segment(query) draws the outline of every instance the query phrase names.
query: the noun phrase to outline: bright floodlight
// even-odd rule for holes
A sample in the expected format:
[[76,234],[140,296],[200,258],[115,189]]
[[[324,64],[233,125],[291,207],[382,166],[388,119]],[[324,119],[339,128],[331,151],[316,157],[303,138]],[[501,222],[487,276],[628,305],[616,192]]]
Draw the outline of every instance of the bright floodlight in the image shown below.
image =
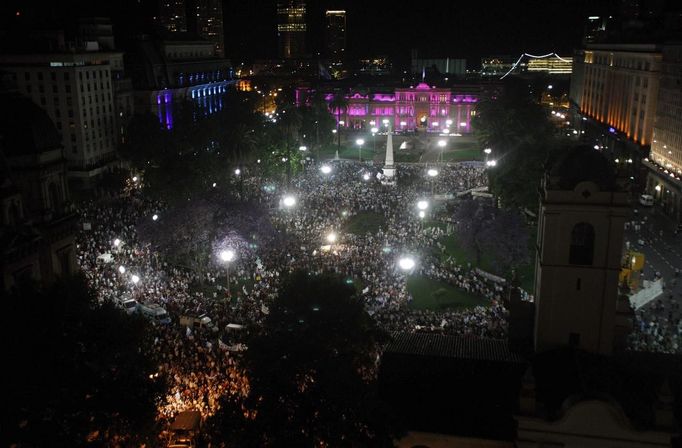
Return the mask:
[[419,202],[418,200],[417,206],[419,210],[425,210],[427,209],[429,204],[428,203],[426,200],[420,200]]
[[212,185],[213,188],[214,186],[214,189],[217,185],[218,184],[214,182]]
[[326,236],[326,240],[330,243],[332,243],[336,242],[337,238],[337,234],[333,232],[331,232]]
[[138,178],[137,176],[133,176],[132,178],[133,182],[137,182]]
[[158,216],[159,215],[155,214],[152,216],[152,220],[154,221],[157,221],[158,220]]
[[235,253],[232,249],[228,249],[226,250],[222,250],[220,253],[220,259],[225,262],[229,262],[233,260],[235,257]]
[[131,279],[133,284],[137,284],[140,280],[140,277],[137,275],[132,275]]
[[464,127],[468,124],[465,122],[460,122],[460,126],[463,127]]
[[234,172],[237,176],[241,174],[241,171],[238,167]]
[[283,204],[287,207],[293,207],[296,203],[296,198],[293,196],[292,196],[288,195],[290,196],[285,196],[283,199]]
[[425,218],[426,214],[424,210],[420,210],[418,214],[421,219]]
[[299,145],[299,150],[301,151],[305,151],[307,150],[307,146],[303,145],[301,145],[300,147]]
[[445,128],[444,130],[443,128],[443,132],[444,134],[448,134],[450,133],[450,129],[449,128]]
[[345,125],[345,121],[344,120],[340,120],[339,123],[341,126]]
[[661,191],[661,185],[656,185],[655,188],[656,191],[659,192]]
[[446,146],[446,141],[444,140],[439,140],[438,142],[438,146],[441,147],[441,148]]
[[365,143],[364,139],[357,139],[356,142],[357,145],[361,146]]
[[408,271],[414,268],[415,264],[415,261],[410,257],[404,257],[400,259],[398,263],[400,268],[403,270]]
[[327,174],[331,173],[332,169],[329,165],[323,165],[320,169],[323,174]]
[[118,267],[118,269],[119,273],[124,274],[126,271],[125,267],[121,265],[121,266]]
[[439,174],[438,170],[432,168],[428,170],[427,173],[430,177],[435,177]]
[[485,148],[484,151],[485,154],[490,154],[492,151],[492,149],[490,148]]
[[337,130],[336,129],[332,129],[332,133],[335,134],[337,133]]
[[376,127],[372,127],[371,130],[372,133],[376,133],[378,132],[378,128]]
[[363,176],[363,178],[365,181],[369,181],[371,176],[370,175],[369,173],[365,173]]
[[450,126],[451,125],[453,121],[451,119],[447,119],[449,120],[446,120],[446,125]]
[[495,167],[497,163],[496,160],[491,160],[486,162],[486,165],[490,167]]
[[121,244],[121,240],[117,238],[113,241],[114,246],[117,247]]

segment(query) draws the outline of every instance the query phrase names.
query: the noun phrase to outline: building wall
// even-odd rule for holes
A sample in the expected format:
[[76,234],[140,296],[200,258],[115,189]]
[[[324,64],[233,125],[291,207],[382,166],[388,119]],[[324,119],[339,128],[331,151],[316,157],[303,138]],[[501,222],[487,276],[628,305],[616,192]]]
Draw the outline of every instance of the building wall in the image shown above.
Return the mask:
[[339,64],[345,59],[346,35],[346,13],[342,10],[328,10],[326,13],[326,34],[325,32],[327,51],[327,56],[333,64]]
[[[535,347],[538,352],[564,346],[574,345],[584,350],[599,353],[610,353],[613,348],[618,277],[620,271],[624,221],[629,211],[628,194],[623,192],[601,192],[593,182],[581,182],[571,191],[549,189],[545,180],[539,212],[535,294],[536,298]],[[594,241],[591,263],[582,264],[570,261],[570,253],[574,226],[580,223],[586,223],[592,226],[594,233]]]
[[277,4],[277,11],[278,21],[277,25],[278,47],[278,53],[280,58],[289,59],[303,56],[305,52],[305,46],[306,24],[305,20],[306,8],[305,2],[300,0],[290,0],[286,1],[279,1]]
[[663,46],[662,53],[661,75],[656,116],[651,147],[651,158],[654,162],[678,175],[682,174],[682,45]]
[[12,73],[20,91],[29,97],[46,111],[55,124],[62,137],[62,142],[71,177],[87,177],[97,174],[97,170],[111,161],[115,156],[116,138],[111,60],[120,59],[120,53],[94,53],[92,54],[65,54],[20,56],[14,59],[7,57],[0,61],[6,70]]
[[600,45],[590,45],[584,52],[584,72],[582,84],[582,95],[580,99],[580,112],[593,118],[599,122],[623,133],[629,139],[641,145],[649,145],[652,141],[654,120],[657,102],[661,54],[654,45],[615,45],[608,47]]

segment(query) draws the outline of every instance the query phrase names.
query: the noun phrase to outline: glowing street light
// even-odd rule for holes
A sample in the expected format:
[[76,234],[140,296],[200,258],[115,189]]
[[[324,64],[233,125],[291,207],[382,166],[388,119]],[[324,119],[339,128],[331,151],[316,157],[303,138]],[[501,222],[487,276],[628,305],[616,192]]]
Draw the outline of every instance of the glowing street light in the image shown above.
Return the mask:
[[116,238],[113,242],[113,245],[118,248],[121,244],[122,243],[120,239]]
[[337,240],[337,234],[333,232],[330,232],[326,237],[327,242],[328,242],[331,244],[335,243]]
[[132,179],[133,182],[137,182],[138,181],[138,177],[137,176],[133,176]]
[[294,196],[288,195],[284,197],[282,202],[284,206],[288,207],[289,208],[293,207],[296,203],[296,199]]
[[440,148],[444,148],[446,145],[446,141],[444,140],[439,140],[437,144]]
[[362,146],[365,142],[364,139],[360,138],[356,140],[356,144],[358,145],[359,151],[359,161],[362,162]]
[[155,214],[152,216],[152,220],[155,221],[157,221],[159,217],[157,216],[159,215]]
[[118,271],[120,274],[124,274],[126,272],[126,268],[122,265],[118,267]]
[[234,170],[235,175],[239,176],[241,174],[241,170],[238,168]]
[[497,165],[497,161],[495,160],[490,160],[486,162],[486,165],[489,167],[495,167]]
[[428,201],[424,200],[420,200],[419,202],[418,200],[417,206],[419,210],[425,210],[427,209],[429,205]]
[[371,177],[369,173],[365,173],[363,174],[363,178],[365,181],[369,181]]
[[490,148],[485,148],[484,151],[485,154],[489,155],[492,151],[492,149]]
[[320,171],[324,174],[330,174],[332,170],[331,166],[327,165],[323,165],[320,169]]
[[140,277],[137,275],[133,274],[131,278],[132,283],[136,285],[140,280]]
[[416,264],[413,258],[407,256],[399,259],[398,264],[401,269],[405,271],[409,271],[413,269],[414,268]]
[[303,145],[301,145],[300,147],[299,145],[299,150],[302,151],[307,151],[307,146]]
[[427,171],[428,176],[432,177],[436,177],[439,173],[437,169],[432,168]]
[[424,219],[426,215],[426,212],[424,210],[420,210],[418,214],[419,218]]
[[379,129],[376,127],[372,127],[371,130],[372,133],[374,134],[378,133]]
[[654,189],[658,192],[662,191],[661,190],[661,185],[656,185]]
[[221,260],[226,264],[226,275],[227,289],[228,297],[232,296],[231,295],[230,286],[230,276],[229,272],[230,262],[235,259],[235,252],[231,249],[227,249],[221,251],[219,255]]

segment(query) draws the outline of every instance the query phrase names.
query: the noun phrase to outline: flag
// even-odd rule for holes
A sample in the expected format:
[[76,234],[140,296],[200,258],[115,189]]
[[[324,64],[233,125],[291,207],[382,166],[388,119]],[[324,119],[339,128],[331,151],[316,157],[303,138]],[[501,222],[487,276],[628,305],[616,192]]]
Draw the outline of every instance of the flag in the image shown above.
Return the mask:
[[190,326],[186,327],[186,335],[187,337],[191,337],[192,335],[192,331],[190,327],[188,327]]

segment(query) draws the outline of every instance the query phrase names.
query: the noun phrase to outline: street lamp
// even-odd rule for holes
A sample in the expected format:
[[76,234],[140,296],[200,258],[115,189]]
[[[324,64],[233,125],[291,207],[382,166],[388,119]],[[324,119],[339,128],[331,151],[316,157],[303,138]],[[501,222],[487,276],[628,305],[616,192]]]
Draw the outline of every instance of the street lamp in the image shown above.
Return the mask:
[[334,244],[337,240],[337,234],[333,232],[330,232],[326,237],[327,242],[331,243],[329,244]]
[[447,143],[446,140],[442,139],[438,141],[437,144],[440,149],[439,154],[439,162],[443,162],[443,152],[445,147]]
[[121,265],[121,266],[118,267],[118,270],[120,274],[124,274],[126,271],[125,267]]
[[497,161],[495,160],[490,160],[486,162],[486,165],[489,167],[495,167],[497,163]]
[[419,202],[418,200],[417,206],[419,210],[425,210],[427,209],[429,205],[428,201],[424,200],[420,200]]
[[437,169],[432,168],[427,171],[428,176],[432,177],[436,177],[439,173]]
[[235,175],[238,176],[241,174],[241,170],[238,168],[237,167],[234,171]]
[[140,277],[137,275],[133,274],[131,277],[131,279],[132,283],[136,285],[140,280]]
[[359,149],[359,161],[362,162],[362,146],[365,142],[364,139],[359,138],[359,139],[356,140],[356,144],[358,145]]
[[228,297],[231,297],[230,284],[230,277],[229,270],[230,262],[234,260],[235,256],[235,252],[231,249],[227,249],[221,251],[219,255],[221,260],[226,264],[226,269],[227,289]]
[[155,214],[152,216],[152,220],[154,221],[157,221],[158,220],[158,216],[159,215]]
[[398,262],[399,267],[404,271],[408,271],[412,270],[415,266],[416,264],[413,258],[408,256],[407,256],[400,258]]
[[323,165],[320,169],[321,172],[326,175],[331,173],[332,169],[329,165]]
[[369,173],[365,173],[363,174],[363,178],[365,181],[369,181],[371,177]]
[[302,151],[307,151],[307,146],[303,145],[301,145],[300,147],[299,145],[299,150]]
[[373,152],[376,153],[376,134],[378,133],[379,129],[376,127],[372,127],[371,130],[372,135],[373,139]]
[[113,245],[118,248],[121,244],[121,240],[117,238],[113,241]]
[[293,207],[296,203],[296,199],[294,196],[288,195],[283,198],[282,202],[285,207],[289,208]]

